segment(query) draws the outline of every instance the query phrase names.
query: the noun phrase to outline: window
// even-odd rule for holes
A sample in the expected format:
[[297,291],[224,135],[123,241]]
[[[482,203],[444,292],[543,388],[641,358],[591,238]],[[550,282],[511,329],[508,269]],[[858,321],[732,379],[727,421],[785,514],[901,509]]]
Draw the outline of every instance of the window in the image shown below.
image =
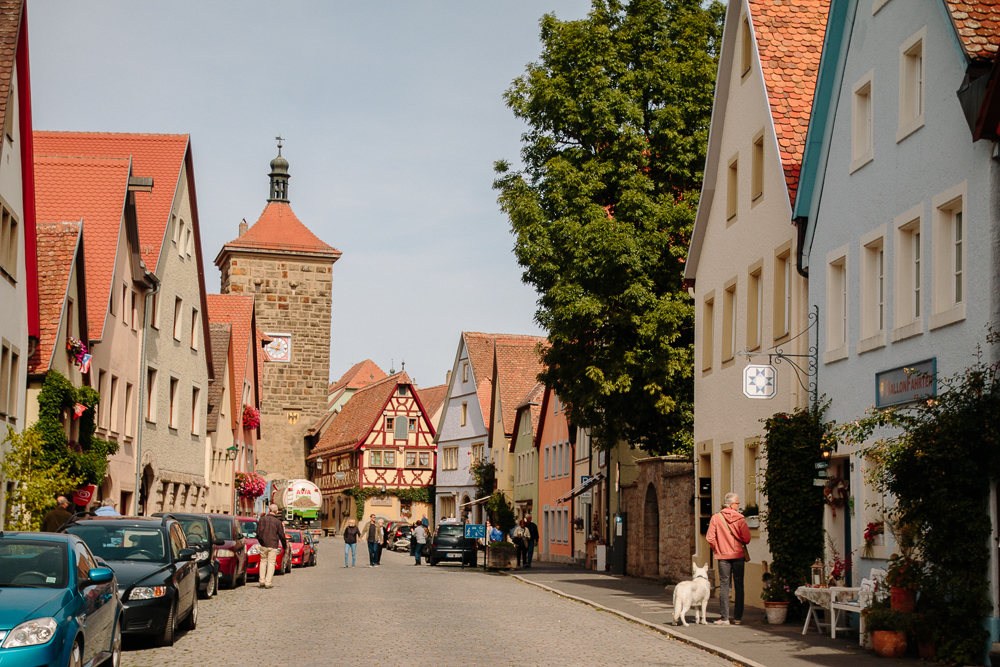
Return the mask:
[[130,296],[131,302],[131,306],[130,310],[131,314],[131,329],[136,330],[137,329],[138,319],[137,298],[137,294],[135,291],[131,291]]
[[744,18],[741,28],[741,77],[745,77],[749,72],[752,66],[753,58],[753,44],[751,31],[750,27],[749,18]]
[[954,291],[954,304],[962,303],[964,299],[964,276],[963,272],[964,264],[964,247],[963,214],[961,210],[952,211],[952,235],[950,240],[953,248],[953,262],[951,268],[953,278],[952,283]]
[[827,353],[824,357],[824,361],[828,362],[847,357],[848,325],[848,280],[846,246],[833,253],[833,258],[828,258],[827,271],[827,310],[829,314],[827,320]]
[[762,292],[763,286],[761,269],[757,268],[748,275],[747,301],[746,345],[749,350],[755,350],[760,348],[762,340]]
[[414,432],[416,431],[416,427],[417,421],[415,418],[411,418],[407,420],[408,424],[408,431],[410,432]]
[[173,336],[175,340],[181,340],[181,325],[183,300],[179,297],[175,297],[173,332]]
[[724,292],[722,334],[722,360],[724,363],[734,359],[736,351],[737,308],[736,283],[734,278],[731,285],[727,286]]
[[744,469],[745,482],[742,490],[737,492],[742,493],[740,497],[745,507],[751,504],[759,505],[757,494],[757,472],[758,468],[757,453],[757,446],[746,446],[745,450]]
[[484,454],[485,447],[483,443],[474,443],[471,448],[473,462],[478,462],[480,463],[485,461]]
[[97,425],[103,428],[107,428],[109,415],[107,408],[109,404],[106,393],[106,372],[99,369],[98,376],[98,381],[97,390],[100,398],[97,410]]
[[384,451],[382,454],[383,466],[388,467],[395,467],[395,451]]
[[461,418],[460,425],[464,427],[467,423],[468,406],[467,402],[463,401],[461,407]]
[[553,463],[553,477],[559,477],[563,476],[563,467],[564,469],[563,460],[564,456],[563,451],[563,443],[558,443],[554,448],[555,461]]
[[132,424],[133,416],[133,385],[130,383],[126,383],[124,409],[124,423],[123,430],[125,437],[132,437],[134,434],[134,429]]
[[430,468],[430,452],[419,452],[418,457],[419,467],[424,468]]
[[728,176],[727,185],[727,226],[735,222],[738,211],[738,193],[739,189],[738,172],[738,161],[737,156],[734,156],[729,163],[727,172]]
[[858,345],[858,352],[861,353],[885,345],[884,333],[886,326],[885,281],[886,276],[885,253],[884,243],[885,225],[862,237],[861,280],[861,340]]
[[0,415],[6,416],[8,421],[13,423],[17,421],[18,401],[18,390],[21,385],[19,378],[19,354],[17,348],[10,346],[4,341],[0,350]]
[[469,362],[463,362],[462,373],[462,381],[467,382],[469,378]]
[[385,429],[390,432],[394,431],[394,417],[386,417],[385,422]]
[[791,322],[791,308],[792,264],[790,250],[786,250],[777,255],[775,259],[773,323],[774,339],[777,340],[789,335]]
[[929,328],[933,329],[965,319],[967,281],[967,261],[966,244],[968,227],[965,223],[964,203],[967,184],[963,183],[933,198],[932,271],[933,278],[932,291],[933,311],[929,319]]
[[157,329],[159,328],[159,292],[154,292],[151,296],[151,311],[149,315],[150,322],[150,326]]
[[399,385],[398,388],[398,395],[401,396],[407,396],[408,394],[408,387],[405,385]]
[[442,447],[442,470],[458,470],[458,457],[459,447]]
[[146,413],[145,417],[148,422],[155,423],[157,414],[156,407],[158,371],[148,367],[146,375]]
[[416,467],[417,457],[417,452],[406,452],[405,457],[405,466],[408,468]]
[[543,477],[547,480],[550,476],[550,464],[551,460],[550,453],[550,446],[546,445],[544,449],[543,462],[544,467],[543,470]]
[[191,433],[195,435],[200,434],[200,396],[201,390],[197,387],[192,387],[191,408]]
[[707,298],[704,304],[702,323],[702,367],[703,371],[711,371],[714,352],[714,298]]
[[408,423],[406,417],[397,417],[394,424],[394,439],[399,440],[406,440],[408,435]]
[[872,70],[853,86],[852,133],[852,161],[849,169],[852,173],[873,159],[873,86],[874,70]]
[[0,207],[0,268],[12,281],[17,279],[17,265],[19,242],[19,231],[18,220],[4,207]]
[[764,184],[764,141],[763,132],[754,140],[752,150],[752,190],[751,194],[752,198],[752,202],[756,202],[762,197]]
[[117,397],[119,385],[119,379],[113,375],[111,375],[110,390],[108,407],[109,423],[109,430],[115,433],[119,432],[119,427],[118,402]]
[[923,278],[921,273],[923,264],[923,251],[921,245],[921,224],[923,209],[922,204],[895,219],[894,224],[896,228],[894,248],[894,315],[892,335],[893,343],[922,332],[922,316]]
[[924,72],[923,43],[926,32],[926,26],[901,44],[899,58],[899,114],[896,141],[901,141],[924,124]]
[[179,417],[179,380],[176,378],[170,378],[169,391],[169,426],[175,429],[177,428]]
[[198,350],[198,331],[200,324],[200,317],[198,309],[192,309],[191,314],[191,322],[190,345],[191,349]]
[[373,467],[382,467],[383,463],[382,458],[382,451],[370,451],[369,454],[369,465]]
[[121,313],[123,324],[129,326],[131,315],[129,299],[129,291],[127,283],[123,283],[121,294]]

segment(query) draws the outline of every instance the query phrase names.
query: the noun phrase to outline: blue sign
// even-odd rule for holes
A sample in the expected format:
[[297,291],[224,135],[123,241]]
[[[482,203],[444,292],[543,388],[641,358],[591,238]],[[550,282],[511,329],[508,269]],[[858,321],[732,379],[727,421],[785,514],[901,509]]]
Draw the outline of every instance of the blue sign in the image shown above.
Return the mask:
[[936,395],[936,357],[923,361],[881,372],[876,374],[876,408],[882,408],[925,400]]
[[485,524],[465,524],[465,538],[482,539],[486,539],[486,529]]

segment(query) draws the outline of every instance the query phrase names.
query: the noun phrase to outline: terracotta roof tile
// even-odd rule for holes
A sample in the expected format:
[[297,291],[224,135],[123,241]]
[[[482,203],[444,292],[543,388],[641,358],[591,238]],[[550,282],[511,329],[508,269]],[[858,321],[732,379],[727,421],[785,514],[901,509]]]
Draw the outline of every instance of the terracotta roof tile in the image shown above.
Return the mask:
[[1000,0],[981,0],[977,1],[957,0],[945,0],[956,28],[960,40],[969,58],[976,60],[993,60],[1000,46]]
[[368,385],[356,391],[345,404],[330,424],[309,456],[310,459],[335,451],[353,448],[360,444],[381,416],[383,408],[399,384],[412,384],[408,374],[404,371]]
[[70,278],[81,233],[81,225],[77,222],[41,223],[36,224],[40,323],[40,337],[34,353],[28,362],[28,374],[45,373],[50,369],[55,343],[59,336]]
[[231,339],[232,325],[228,323],[210,323],[211,346],[213,359],[213,366],[216,370],[215,378],[210,382],[207,397],[207,413],[206,428],[207,432],[216,432],[218,428],[218,422],[221,402],[223,397],[225,377],[224,372],[227,367],[228,356]]
[[493,356],[494,345],[497,341],[526,342],[533,344],[546,341],[544,337],[510,334],[494,334],[478,332],[463,332],[463,337],[471,364],[473,373],[473,378],[476,383],[478,399],[485,424],[491,424],[491,412]]
[[0,0],[0,127],[4,127],[6,123],[7,106],[10,96],[10,86],[13,75],[17,43],[23,4],[21,0]]
[[225,244],[216,259],[217,265],[226,250],[246,249],[253,250],[272,250],[326,255],[336,258],[340,256],[340,251],[323,242],[314,234],[296,217],[289,204],[282,202],[268,202],[256,223],[244,234]]
[[132,174],[137,177],[152,177],[154,182],[153,191],[137,193],[135,198],[142,259],[149,270],[155,271],[162,247],[189,141],[189,135],[35,131],[33,135],[35,155],[132,158]]
[[34,160],[36,193],[36,215],[38,223],[79,221],[83,223],[87,308],[89,335],[92,340],[102,339],[111,286],[114,276],[116,249],[127,241],[121,231],[130,167],[129,159],[47,157],[36,155]]
[[444,403],[448,388],[447,383],[435,386],[416,390],[422,405],[426,413],[428,418],[432,417]]
[[370,359],[366,359],[353,365],[336,383],[331,383],[329,389],[329,394],[341,389],[358,389],[379,380],[386,378],[387,374]]
[[748,0],[750,8],[762,73],[766,87],[790,199],[793,206],[796,193],[829,10],[830,0]]
[[231,341],[233,348],[233,378],[232,391],[241,397],[246,371],[246,355],[251,354],[251,335],[253,331],[254,296],[246,295],[222,294],[207,294],[209,325],[228,324],[232,326]]
[[512,436],[517,408],[527,395],[535,390],[538,384],[537,376],[544,369],[538,350],[538,344],[546,340],[541,338],[534,340],[498,340],[496,344],[496,353],[497,371],[503,427],[505,436]]

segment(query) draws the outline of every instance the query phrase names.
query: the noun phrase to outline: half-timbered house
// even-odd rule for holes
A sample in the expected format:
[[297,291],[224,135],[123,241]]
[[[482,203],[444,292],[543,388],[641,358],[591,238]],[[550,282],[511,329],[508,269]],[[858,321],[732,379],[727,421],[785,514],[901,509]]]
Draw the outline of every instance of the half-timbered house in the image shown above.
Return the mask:
[[[334,418],[308,457],[311,475],[323,494],[322,527],[342,531],[350,518],[364,517],[373,514],[390,521],[411,521],[430,516],[431,505],[413,497],[435,483],[436,449],[433,441],[435,431],[410,378],[405,372],[400,372],[357,390]],[[364,497],[364,505],[359,508],[356,502],[357,497]]]

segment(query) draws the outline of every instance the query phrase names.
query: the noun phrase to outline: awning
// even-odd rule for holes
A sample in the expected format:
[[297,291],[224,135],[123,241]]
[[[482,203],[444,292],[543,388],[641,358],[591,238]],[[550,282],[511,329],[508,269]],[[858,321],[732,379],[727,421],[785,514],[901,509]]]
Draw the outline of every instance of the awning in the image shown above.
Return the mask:
[[490,496],[487,496],[482,498],[465,503],[459,505],[459,507],[465,507],[473,505],[481,504],[489,500]]
[[568,493],[558,499],[555,503],[558,504],[568,501],[586,491],[604,479],[603,473],[599,473],[579,485]]

